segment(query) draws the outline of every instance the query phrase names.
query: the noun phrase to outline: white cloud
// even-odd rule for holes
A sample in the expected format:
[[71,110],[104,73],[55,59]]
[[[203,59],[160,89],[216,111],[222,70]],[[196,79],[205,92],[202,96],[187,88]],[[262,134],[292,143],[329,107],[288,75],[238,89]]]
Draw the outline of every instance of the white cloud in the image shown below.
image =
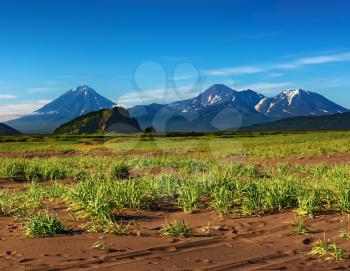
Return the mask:
[[22,116],[23,115],[13,114],[7,114],[5,115],[0,115],[0,122],[6,122],[10,120],[16,119]]
[[0,94],[0,99],[15,99],[16,97],[16,96],[8,94]]
[[247,85],[240,87],[239,90],[243,90],[250,89],[257,91],[280,91],[282,87],[283,88],[291,87],[294,84],[291,82],[280,82],[276,83],[264,82],[258,82],[258,83]]
[[168,103],[180,100],[191,98],[199,94],[199,92],[196,88],[183,86],[178,88],[158,89],[143,91],[126,93],[126,94],[122,96],[116,101],[117,105],[131,106],[134,105],[141,105],[146,104],[151,102],[164,103]]
[[240,75],[249,74],[255,74],[259,73],[275,71],[289,69],[295,69],[305,65],[316,65],[337,62],[345,62],[350,61],[350,52],[343,53],[333,54],[314,56],[310,57],[306,57],[294,59],[288,62],[266,64],[247,66],[228,67],[224,68],[212,69],[204,71],[204,74],[208,76]]
[[298,64],[291,62],[293,63],[286,63],[276,64],[275,66],[271,66],[270,70],[271,69],[294,69],[300,67],[300,64]]
[[53,101],[51,100],[41,99],[43,100],[38,100],[36,103],[36,104],[41,105],[45,105]]
[[314,57],[302,58],[297,60],[296,63],[302,65],[317,64],[321,64],[333,62],[343,62],[350,61],[350,52],[346,52],[346,53],[337,54],[327,55],[318,56]]
[[264,68],[260,67],[250,66],[242,66],[238,67],[232,67],[216,69],[208,70],[204,71],[205,74],[211,76],[231,75],[250,74],[254,74],[264,72]]
[[50,100],[40,100],[30,103],[31,102],[22,103],[15,103],[0,105],[0,115],[4,116],[5,115],[21,115],[30,114],[44,105],[50,102]]

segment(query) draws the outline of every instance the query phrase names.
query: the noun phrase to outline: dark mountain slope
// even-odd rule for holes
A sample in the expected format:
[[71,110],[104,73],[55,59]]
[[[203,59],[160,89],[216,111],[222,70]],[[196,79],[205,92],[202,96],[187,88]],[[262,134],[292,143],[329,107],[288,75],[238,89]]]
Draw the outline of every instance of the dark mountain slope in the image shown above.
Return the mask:
[[304,116],[288,118],[272,122],[259,124],[241,128],[241,130],[264,131],[269,131],[292,130],[296,131],[303,130],[350,130],[350,113],[348,112],[346,113],[338,113],[333,115],[317,116]]
[[0,135],[21,135],[21,133],[15,129],[5,124],[0,123]]
[[139,132],[140,130],[139,124],[135,118],[130,118],[128,111],[125,108],[116,107],[110,110],[106,109],[86,114],[64,124],[55,130],[54,134],[76,134],[113,133],[113,132],[120,133],[128,133]]

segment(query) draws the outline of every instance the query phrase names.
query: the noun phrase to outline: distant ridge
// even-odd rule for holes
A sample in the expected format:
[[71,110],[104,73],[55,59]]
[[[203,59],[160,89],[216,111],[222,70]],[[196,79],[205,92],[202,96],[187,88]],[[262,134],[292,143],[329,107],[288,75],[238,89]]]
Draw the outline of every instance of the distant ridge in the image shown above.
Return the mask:
[[94,90],[86,85],[84,85],[70,90],[53,101],[29,115],[13,120],[6,122],[8,124],[22,132],[28,134],[47,133],[51,133],[59,126],[79,116],[95,111],[103,109],[111,109],[116,104],[111,101],[103,97]]
[[0,135],[21,135],[21,133],[15,129],[5,124],[0,123]]
[[288,118],[272,122],[253,125],[247,127],[243,127],[239,130],[262,131],[307,131],[330,130],[350,130],[350,112],[344,113],[338,113],[333,115],[315,116],[304,116]]

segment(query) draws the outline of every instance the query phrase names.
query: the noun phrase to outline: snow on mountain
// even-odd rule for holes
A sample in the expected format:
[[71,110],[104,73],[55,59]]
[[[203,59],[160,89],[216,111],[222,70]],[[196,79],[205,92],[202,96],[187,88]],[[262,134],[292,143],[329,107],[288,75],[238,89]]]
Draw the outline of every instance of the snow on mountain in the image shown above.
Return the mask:
[[[177,119],[171,130],[184,131],[208,131],[217,130],[234,129],[238,124],[242,126],[296,116],[312,116],[325,115],[343,112],[347,112],[348,110],[330,101],[324,97],[318,94],[300,89],[295,89],[285,90],[273,97],[267,97],[252,90],[236,91],[222,84],[215,84],[196,97],[193,98],[164,105],[137,106],[129,109],[131,115],[137,118],[140,124],[141,128],[152,125],[159,131],[167,131],[166,124],[170,120]],[[241,121],[236,121],[238,116]]]
[[336,104],[327,99],[319,94],[301,89],[290,89],[283,91],[279,94],[271,98],[266,98],[260,101],[255,107],[257,111],[267,116],[278,119],[279,118],[283,118],[295,116],[322,115],[327,115],[331,114],[347,112],[347,109]]
[[185,112],[197,111],[206,107],[211,106],[222,104],[222,105],[229,104],[234,105],[238,109],[244,112],[254,112],[255,110],[253,109],[254,105],[258,103],[264,96],[253,91],[252,90],[236,91],[222,84],[215,84],[202,93],[196,97],[187,100],[175,102],[168,105],[167,106],[178,111]]
[[36,111],[33,113],[46,114],[56,114],[68,116],[74,118],[78,116],[83,115],[90,112],[99,110],[112,108],[115,104],[111,101],[98,94],[95,90],[85,85],[70,90],[55,100]]
[[[158,110],[154,110],[155,105],[145,106],[137,106],[129,109],[130,114],[138,119],[142,129],[148,126],[154,126],[157,131],[212,131],[226,129],[234,129],[238,126],[266,121],[268,119],[256,111],[254,107],[264,96],[251,90],[237,91],[230,88],[222,84],[215,84],[199,95],[193,98],[164,105],[157,105]],[[174,122],[171,125],[166,124]]]
[[11,126],[24,133],[51,133],[59,126],[77,117],[94,111],[98,111],[102,109],[112,109],[115,105],[113,102],[103,97],[94,90],[86,85],[84,85],[70,90],[61,96],[29,115],[13,120],[6,122]]
[[[285,90],[273,97],[267,97],[252,90],[236,91],[222,84],[215,84],[197,96],[193,98],[164,105],[160,104],[140,105],[133,107],[128,110],[131,116],[137,119],[142,130],[149,126],[154,126],[158,132],[171,131],[211,131],[236,129],[240,127],[295,116],[316,116],[347,112],[347,109],[336,104],[316,93],[299,89],[293,89]],[[89,112],[112,108],[116,105],[111,101],[99,95],[96,91],[85,85],[70,90],[55,100],[29,115],[6,122],[12,127],[24,133],[50,133],[60,125]]]

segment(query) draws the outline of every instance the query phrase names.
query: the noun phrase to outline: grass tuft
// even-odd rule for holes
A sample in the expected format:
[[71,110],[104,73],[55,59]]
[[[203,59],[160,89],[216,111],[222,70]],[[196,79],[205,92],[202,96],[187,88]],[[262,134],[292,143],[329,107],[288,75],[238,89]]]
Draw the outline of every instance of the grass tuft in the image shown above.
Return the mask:
[[25,221],[24,227],[25,231],[25,235],[28,237],[38,237],[53,236],[57,234],[61,233],[64,231],[64,227],[59,219],[56,217],[51,216],[47,214],[43,215],[38,214],[30,217]]
[[180,221],[176,219],[169,223],[166,223],[160,231],[163,236],[169,236],[178,237],[178,236],[187,238],[191,236],[193,232],[192,228],[184,221]]

